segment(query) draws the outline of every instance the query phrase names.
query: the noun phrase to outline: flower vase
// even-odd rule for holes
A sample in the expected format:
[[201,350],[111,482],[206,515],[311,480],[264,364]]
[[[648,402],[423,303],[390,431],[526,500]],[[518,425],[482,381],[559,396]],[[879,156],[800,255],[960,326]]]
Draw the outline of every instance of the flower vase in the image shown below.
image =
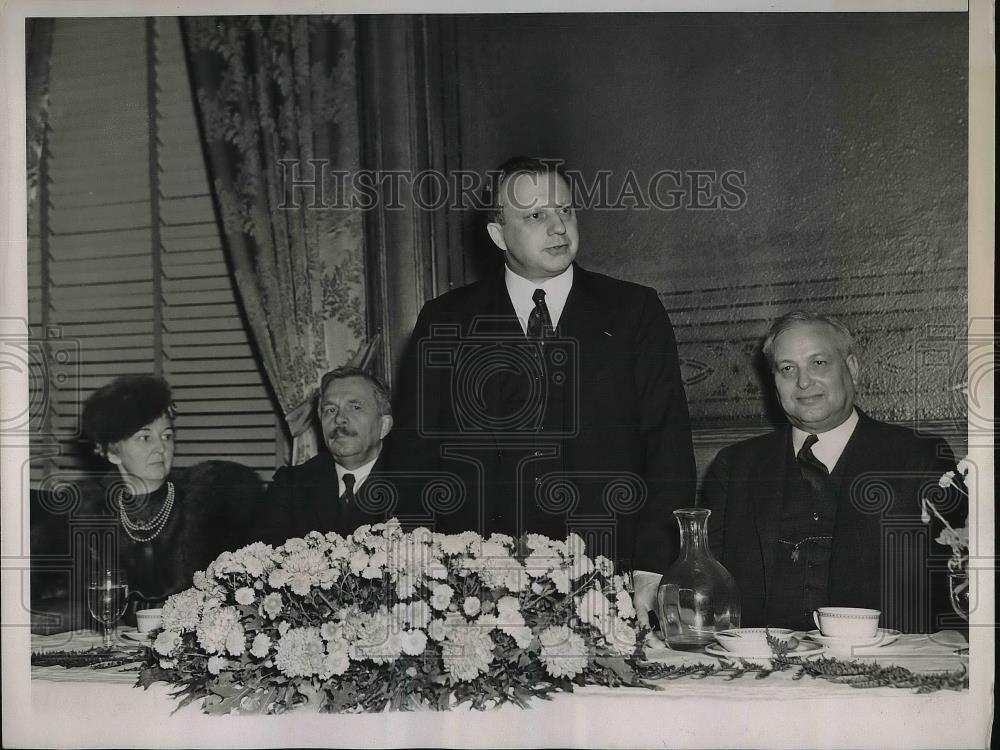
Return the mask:
[[969,587],[970,583],[967,571],[959,573],[949,573],[949,586],[951,603],[954,610],[962,619],[968,622],[970,609],[969,595],[970,593]]
[[718,631],[740,626],[741,612],[740,594],[732,575],[713,556],[707,543],[707,519],[712,511],[706,509],[689,508],[674,511],[680,527],[680,551],[678,559],[663,576],[657,594],[657,613],[663,639],[669,648],[677,650],[698,650],[715,641],[714,634]]

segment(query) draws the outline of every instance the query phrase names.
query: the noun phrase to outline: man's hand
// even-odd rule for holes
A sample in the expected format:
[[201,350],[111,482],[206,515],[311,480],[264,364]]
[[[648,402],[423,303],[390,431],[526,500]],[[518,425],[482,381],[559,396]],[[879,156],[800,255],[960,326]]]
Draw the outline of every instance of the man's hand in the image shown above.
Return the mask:
[[633,575],[634,590],[633,599],[638,625],[649,628],[649,611],[655,611],[657,592],[662,575],[644,571],[635,571]]

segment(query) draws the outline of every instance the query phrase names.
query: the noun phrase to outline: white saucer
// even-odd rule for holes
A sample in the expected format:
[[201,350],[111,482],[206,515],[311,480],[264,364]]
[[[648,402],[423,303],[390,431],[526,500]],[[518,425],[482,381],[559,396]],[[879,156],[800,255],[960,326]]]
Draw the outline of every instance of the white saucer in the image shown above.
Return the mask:
[[866,638],[850,638],[823,636],[819,630],[813,630],[806,633],[806,637],[820,644],[827,646],[842,648],[862,648],[886,646],[899,638],[901,634],[898,630],[880,628],[874,637]]
[[152,633],[142,633],[136,630],[123,630],[118,633],[125,638],[132,641],[145,644],[152,642],[155,638]]
[[[742,652],[729,650],[718,644],[710,644],[705,647],[705,653],[715,657],[733,660],[742,659],[755,663],[767,663],[774,657],[774,653],[767,653],[757,650]],[[789,651],[786,656],[795,658],[813,656],[821,652],[824,647],[819,643],[800,642],[796,648]]]

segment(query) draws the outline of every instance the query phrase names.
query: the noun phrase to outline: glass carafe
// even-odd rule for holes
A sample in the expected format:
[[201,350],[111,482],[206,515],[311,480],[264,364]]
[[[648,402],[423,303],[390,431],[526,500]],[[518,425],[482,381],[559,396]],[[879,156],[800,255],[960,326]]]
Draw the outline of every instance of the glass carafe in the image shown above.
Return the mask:
[[707,542],[707,520],[711,512],[707,509],[689,508],[674,511],[680,527],[680,552],[677,560],[662,577],[657,596],[657,614],[663,639],[670,648],[678,650],[697,650],[715,641],[714,632],[740,626],[741,605],[739,592],[733,577],[712,555]]

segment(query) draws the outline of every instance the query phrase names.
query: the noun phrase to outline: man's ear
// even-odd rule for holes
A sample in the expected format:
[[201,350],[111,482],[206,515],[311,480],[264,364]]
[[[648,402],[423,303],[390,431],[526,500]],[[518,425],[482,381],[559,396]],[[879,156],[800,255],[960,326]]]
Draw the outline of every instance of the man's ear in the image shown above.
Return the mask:
[[391,430],[393,425],[393,419],[391,415],[382,415],[380,418],[381,423],[380,430],[380,440],[385,438]]
[[501,250],[506,251],[507,249],[506,243],[503,234],[503,226],[497,222],[490,222],[487,226],[487,230],[492,241]]
[[857,358],[854,354],[849,354],[846,359],[847,366],[851,375],[852,379],[856,384],[860,368],[859,360]]

